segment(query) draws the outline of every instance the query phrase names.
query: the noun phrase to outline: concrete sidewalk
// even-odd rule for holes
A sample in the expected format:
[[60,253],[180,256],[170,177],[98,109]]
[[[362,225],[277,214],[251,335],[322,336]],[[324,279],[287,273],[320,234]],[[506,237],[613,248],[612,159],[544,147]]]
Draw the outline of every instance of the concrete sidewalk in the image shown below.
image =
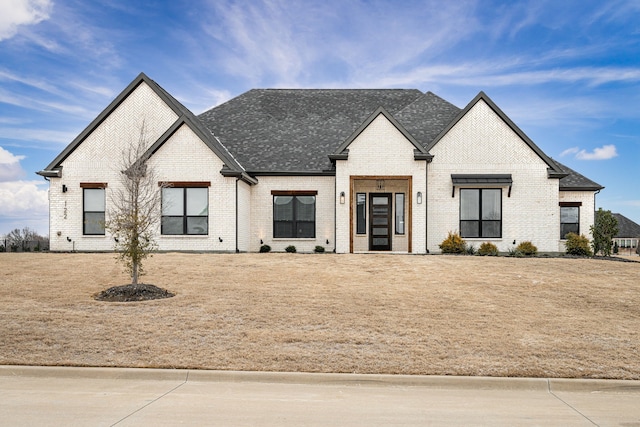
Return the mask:
[[0,366],[0,425],[79,426],[171,426],[175,425],[282,426],[318,425],[345,426],[432,425],[482,425],[503,426],[526,425],[598,426],[640,426],[640,381],[536,379],[330,374],[232,372],[181,370]]

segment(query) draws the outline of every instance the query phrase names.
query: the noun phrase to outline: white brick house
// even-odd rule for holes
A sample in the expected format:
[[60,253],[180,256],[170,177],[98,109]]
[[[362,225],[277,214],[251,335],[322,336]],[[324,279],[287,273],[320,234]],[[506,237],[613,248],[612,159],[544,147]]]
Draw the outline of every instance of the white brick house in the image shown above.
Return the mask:
[[436,253],[449,231],[459,232],[471,245],[491,241],[503,252],[528,239],[542,252],[564,251],[564,235],[571,230],[587,234],[594,217],[594,197],[603,187],[546,156],[482,91],[462,110],[429,92],[402,89],[384,90],[252,90],[200,115],[194,115],[146,75],[140,74],[106,109],[39,174],[49,180],[51,251],[112,251],[113,239],[103,227],[110,214],[110,195],[119,184],[119,161],[129,142],[137,140],[143,127],[150,146],[148,153],[159,182],[170,186],[158,189],[162,194],[161,219],[156,238],[161,250],[246,252],[259,250],[264,243],[281,252],[289,244],[306,253],[318,246],[337,253],[383,251],[407,253]]

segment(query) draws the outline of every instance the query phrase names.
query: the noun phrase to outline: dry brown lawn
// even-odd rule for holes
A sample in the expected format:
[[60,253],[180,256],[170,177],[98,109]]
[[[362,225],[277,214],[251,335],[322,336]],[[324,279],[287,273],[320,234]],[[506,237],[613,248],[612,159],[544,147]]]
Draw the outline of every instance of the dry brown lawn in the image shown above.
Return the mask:
[[193,368],[235,370],[468,375],[640,379],[640,264],[586,259],[504,258],[394,255],[214,254],[157,254],[145,264],[149,273],[143,280],[177,293],[173,298],[143,302],[111,303],[94,301],[93,295],[107,287],[128,283],[113,254],[4,254],[0,254],[0,364]]

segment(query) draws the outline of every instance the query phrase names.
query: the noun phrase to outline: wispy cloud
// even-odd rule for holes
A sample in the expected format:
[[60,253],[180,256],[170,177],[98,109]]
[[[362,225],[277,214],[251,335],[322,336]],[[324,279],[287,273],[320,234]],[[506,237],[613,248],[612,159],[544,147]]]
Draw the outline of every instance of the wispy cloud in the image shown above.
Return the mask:
[[[27,145],[23,143],[18,144],[2,143],[6,146],[18,145],[27,147],[32,146],[36,146],[40,148],[60,149],[58,145],[52,146],[52,143],[67,144],[73,140],[77,135],[73,130],[68,131],[58,130],[23,127],[0,127],[0,133],[2,140],[9,140],[29,142],[32,144]],[[47,143],[45,147],[33,143],[38,141]]]
[[[267,84],[271,86],[303,86],[305,81],[315,81],[330,68],[338,80],[355,82],[369,80],[374,76],[387,75],[408,66],[415,66],[419,60],[441,54],[477,29],[473,15],[473,2],[429,2],[418,9],[397,7],[391,2],[347,2],[339,4],[341,12],[336,14],[337,5],[331,2],[311,4],[273,0],[271,1],[245,3],[218,1],[212,3],[212,17],[204,27],[205,33],[217,42],[216,64],[235,76],[243,77],[254,85]],[[219,47],[224,47],[226,51],[220,52]]]
[[617,150],[615,145],[611,144],[596,148],[590,152],[584,149],[580,149],[579,147],[573,147],[565,150],[559,155],[562,157],[569,155],[574,155],[575,158],[579,160],[607,160],[618,156]]
[[579,147],[572,147],[570,148],[565,150],[561,152],[560,157],[564,157],[570,155],[576,154],[581,151],[580,150]]
[[605,160],[613,158],[618,156],[617,150],[615,145],[605,145],[599,148],[595,148],[592,152],[588,152],[585,150],[581,150],[576,154],[576,158],[580,160]]
[[49,0],[3,0],[0,4],[0,41],[13,37],[18,31],[20,26],[36,24],[44,20],[48,19],[52,8],[54,4]]
[[28,109],[46,112],[50,112],[55,111],[67,114],[71,114],[82,117],[90,118],[93,112],[90,113],[86,108],[79,105],[74,105],[64,101],[63,99],[47,97],[32,97],[10,92],[0,89],[0,102]]
[[51,84],[47,82],[40,78],[32,79],[28,77],[14,73],[8,70],[0,68],[0,81],[4,81],[18,83],[36,89],[54,94],[61,94],[61,91]]

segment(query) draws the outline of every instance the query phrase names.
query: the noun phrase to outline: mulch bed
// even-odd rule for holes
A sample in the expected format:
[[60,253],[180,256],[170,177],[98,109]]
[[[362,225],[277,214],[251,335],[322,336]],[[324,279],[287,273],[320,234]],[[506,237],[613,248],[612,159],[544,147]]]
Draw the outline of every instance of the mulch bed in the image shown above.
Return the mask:
[[144,301],[158,299],[169,298],[175,296],[175,294],[151,284],[139,284],[135,285],[129,284],[128,285],[114,286],[95,295],[95,299],[99,301],[116,302],[121,302]]

